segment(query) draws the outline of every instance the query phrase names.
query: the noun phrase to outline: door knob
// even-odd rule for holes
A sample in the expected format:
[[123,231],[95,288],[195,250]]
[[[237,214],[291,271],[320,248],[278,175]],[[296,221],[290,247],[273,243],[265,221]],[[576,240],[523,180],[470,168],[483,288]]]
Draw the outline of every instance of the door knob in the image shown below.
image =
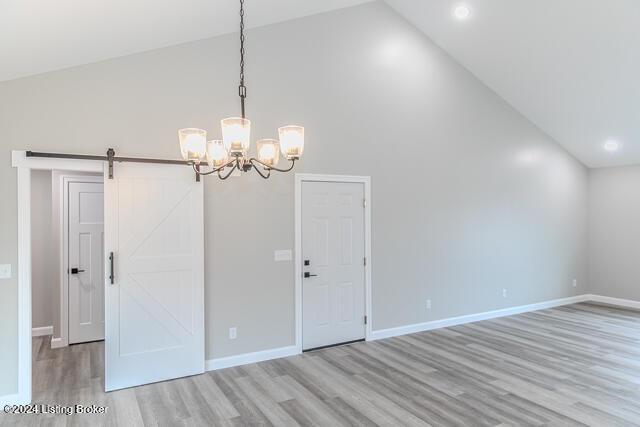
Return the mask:
[[85,272],[85,270],[81,270],[77,268],[72,268],[71,270],[71,274],[73,275],[83,272]]
[[310,274],[309,272],[305,272],[304,274],[304,278],[308,278],[317,276],[317,274]]

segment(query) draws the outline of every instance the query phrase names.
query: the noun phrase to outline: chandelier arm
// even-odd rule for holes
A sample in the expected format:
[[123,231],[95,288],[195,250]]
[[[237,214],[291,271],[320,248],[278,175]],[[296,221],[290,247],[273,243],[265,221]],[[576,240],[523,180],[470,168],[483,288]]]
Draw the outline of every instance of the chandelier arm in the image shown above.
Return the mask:
[[261,173],[260,169],[253,163],[258,160],[252,158],[249,161],[253,167],[253,168],[263,179],[267,179],[269,178],[271,174],[271,170],[266,168],[264,169],[268,171],[267,172],[265,175],[262,171]]
[[211,171],[203,172],[200,170],[198,170],[195,163],[191,163],[192,166],[195,172],[200,175],[205,176],[210,175],[216,173],[220,171],[226,167],[230,166],[234,161],[233,160],[217,168],[212,169]]
[[291,171],[294,167],[295,165],[296,159],[291,159],[291,165],[290,167],[286,169],[282,169],[266,165],[266,164],[255,158],[251,158],[250,160],[252,163],[255,162],[263,166],[265,169],[270,170],[274,170],[280,172],[287,172]]
[[218,176],[221,180],[225,180],[230,177],[233,172],[237,169],[237,165],[234,165],[231,169],[226,175],[222,175],[220,172],[220,170],[218,170]]
[[268,170],[269,168],[269,166],[259,160],[255,158],[250,158],[249,160],[255,168],[257,168],[254,162],[259,164],[263,166],[264,168],[264,169]]
[[[291,162],[290,168],[279,168],[268,165],[255,158],[247,158],[244,148],[251,144],[247,135],[245,140],[241,138],[241,142],[243,147],[242,151],[235,150],[231,153],[234,158],[223,165],[216,168],[206,163],[212,169],[205,172],[200,171],[200,158],[189,162],[197,175],[196,177],[199,182],[201,176],[205,176],[217,173],[219,178],[223,180],[227,179],[236,170],[243,172],[247,172],[253,167],[263,179],[268,179],[271,175],[272,171],[283,172],[288,172],[294,169],[296,161],[299,159],[299,156],[287,160]],[[240,34],[239,38],[240,44],[239,82],[238,91],[241,103],[241,113],[242,119],[246,119],[245,110],[245,102],[247,94],[247,89],[245,83],[245,24],[244,20],[245,12],[244,8],[245,0],[239,0],[240,5],[239,16],[240,20],[239,25]],[[183,137],[194,136],[198,138],[195,142],[199,144],[204,143],[206,149],[206,131],[199,129],[181,129],[179,133],[181,148],[183,144]],[[297,126],[296,133],[295,143],[299,152],[301,152],[304,145],[304,128]],[[220,172],[229,166],[231,170],[225,174]],[[190,154],[183,152],[183,158],[188,159]],[[223,139],[224,141],[225,126],[223,123]],[[257,164],[262,166],[265,171],[261,171]],[[242,126],[246,126],[244,120]]]

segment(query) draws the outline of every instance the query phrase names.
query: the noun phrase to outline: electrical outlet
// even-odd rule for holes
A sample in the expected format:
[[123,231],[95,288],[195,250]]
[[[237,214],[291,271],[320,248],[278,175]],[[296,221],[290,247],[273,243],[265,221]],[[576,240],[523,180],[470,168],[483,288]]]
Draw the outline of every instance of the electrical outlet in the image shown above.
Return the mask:
[[426,308],[427,310],[431,310],[432,306],[431,301],[432,300],[428,299],[426,301]]
[[229,339],[231,339],[233,340],[237,338],[237,328],[235,327],[231,327],[233,328],[229,328]]
[[11,277],[11,264],[3,264],[5,265],[0,265],[0,279],[10,279]]
[[507,298],[507,290],[505,287],[502,292],[503,298]]
[[575,289],[578,285],[578,283],[577,279],[573,279],[573,286]]

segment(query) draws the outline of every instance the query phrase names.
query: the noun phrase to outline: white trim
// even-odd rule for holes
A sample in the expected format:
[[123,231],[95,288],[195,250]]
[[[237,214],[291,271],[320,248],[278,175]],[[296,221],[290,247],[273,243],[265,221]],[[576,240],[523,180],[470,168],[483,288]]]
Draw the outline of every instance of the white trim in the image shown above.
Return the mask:
[[32,337],[44,336],[53,335],[53,326],[46,326],[42,327],[32,328]]
[[581,295],[572,297],[564,298],[526,305],[507,308],[467,315],[402,326],[398,327],[373,331],[371,340],[376,340],[409,334],[437,329],[485,320],[524,313],[571,304],[588,301],[591,295]]
[[[633,308],[640,308],[640,301],[634,301],[588,294],[552,300],[543,302],[473,314],[387,329],[373,331],[370,340],[375,340],[459,325],[463,324],[513,315],[583,302],[592,301]],[[207,360],[205,369],[209,371],[275,359],[294,356],[302,353],[297,345],[263,351]]]
[[60,286],[60,328],[59,335],[60,341],[55,344],[62,348],[69,345],[69,325],[68,321],[69,305],[69,275],[67,271],[69,267],[68,260],[68,236],[69,232],[68,228],[69,220],[69,183],[104,183],[104,176],[76,175],[72,173],[64,173],[58,175],[59,195],[59,206],[60,211],[58,216],[60,221],[59,226],[59,244],[60,258],[59,262]]
[[640,301],[631,300],[618,298],[610,297],[599,295],[588,295],[590,301],[617,306],[629,308],[636,309],[640,310]]
[[0,408],[4,407],[6,405],[14,405],[27,404],[30,402],[26,402],[22,400],[21,399],[19,395],[20,394],[10,394],[12,395],[8,395],[0,396]]
[[205,366],[205,370],[209,371],[244,365],[254,363],[293,356],[301,353],[295,345],[293,346],[284,347],[267,350],[214,359],[206,360]]
[[52,338],[51,341],[51,348],[54,349],[64,347],[68,346],[67,345],[67,344],[63,342],[61,338]]
[[364,195],[366,202],[364,217],[365,237],[365,255],[367,262],[365,268],[365,314],[367,318],[367,323],[365,327],[365,340],[371,340],[373,318],[372,309],[372,279],[371,272],[373,264],[371,246],[371,178],[367,176],[332,175],[318,174],[306,174],[296,173],[295,178],[295,347],[302,353],[302,333],[303,329],[302,320],[302,242],[301,238],[302,232],[302,182],[309,182],[363,183],[364,187]]
[[31,402],[32,393],[31,386],[32,377],[31,318],[32,314],[31,299],[31,169],[48,170],[61,170],[103,173],[105,161],[26,157],[26,151],[12,151],[12,167],[17,168],[17,203],[18,233],[18,391],[17,395],[8,396],[14,403],[27,404]]
[[18,401],[22,403],[31,403],[32,387],[31,381],[32,372],[32,348],[31,331],[32,327],[31,296],[31,170],[21,166],[17,171],[17,183],[18,191],[17,195],[18,233]]

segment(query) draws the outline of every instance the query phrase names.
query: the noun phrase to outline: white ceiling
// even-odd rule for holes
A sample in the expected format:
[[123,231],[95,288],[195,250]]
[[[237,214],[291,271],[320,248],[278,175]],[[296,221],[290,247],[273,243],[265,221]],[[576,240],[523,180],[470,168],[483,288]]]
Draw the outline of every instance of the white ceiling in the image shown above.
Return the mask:
[[[640,0],[385,0],[507,101],[587,165],[593,167],[640,163]],[[31,75],[237,31],[238,0],[0,0],[0,81]],[[261,26],[367,2],[367,0],[247,0],[247,27]],[[452,9],[463,2],[471,8],[471,18],[461,22],[453,18]],[[619,140],[623,147],[616,153],[605,152],[602,146],[607,139]]]
[[[88,63],[233,32],[238,30],[239,0],[0,0],[0,81],[8,80]],[[370,0],[246,0],[246,27],[256,27],[364,3]]]
[[[640,0],[387,0],[387,2],[518,110],[588,166],[595,167],[640,163]],[[472,14],[466,21],[453,19],[452,9],[461,3],[467,4]],[[623,145],[615,154],[604,151],[602,147],[606,139],[616,139]]]

